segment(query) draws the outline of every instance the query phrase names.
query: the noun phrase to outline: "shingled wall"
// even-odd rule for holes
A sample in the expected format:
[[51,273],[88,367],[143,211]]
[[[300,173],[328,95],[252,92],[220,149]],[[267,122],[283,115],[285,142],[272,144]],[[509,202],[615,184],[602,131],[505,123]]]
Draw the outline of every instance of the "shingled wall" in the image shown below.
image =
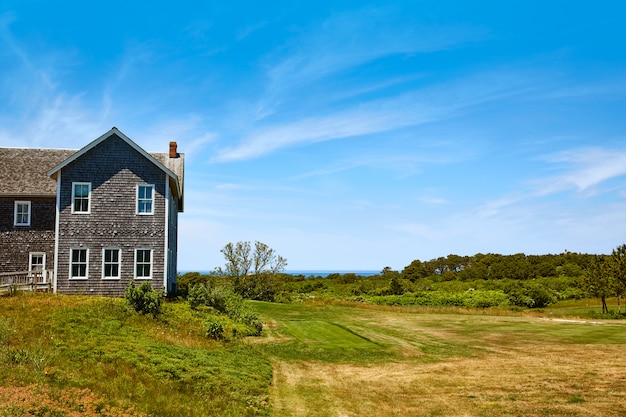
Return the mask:
[[[55,198],[27,197],[2,197],[0,201],[0,242],[0,272],[29,271],[29,254],[33,252],[46,253],[46,269],[52,270],[54,263],[54,239],[55,217]],[[31,213],[30,226],[14,226],[14,205],[16,201],[31,201]]]
[[[163,289],[166,224],[166,174],[123,140],[114,135],[96,146],[61,170],[59,233],[59,255],[57,277],[57,291],[63,293],[120,296],[134,275],[135,248],[151,248],[153,257],[151,285],[156,289]],[[92,186],[91,214],[71,214],[72,182],[90,182]],[[102,264],[103,248],[121,248],[121,279],[102,279]],[[153,184],[155,188],[154,215],[136,215],[136,184]],[[72,248],[89,248],[88,279],[70,279],[70,252]]]

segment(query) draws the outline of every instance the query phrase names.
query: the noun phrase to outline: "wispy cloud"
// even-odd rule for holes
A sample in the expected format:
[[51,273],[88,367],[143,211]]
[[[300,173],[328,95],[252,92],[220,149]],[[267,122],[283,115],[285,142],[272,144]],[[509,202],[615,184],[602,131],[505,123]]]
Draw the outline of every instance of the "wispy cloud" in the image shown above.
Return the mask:
[[570,189],[574,189],[578,192],[591,191],[591,189],[609,180],[626,175],[626,149],[609,149],[595,147],[597,148],[582,148],[558,153],[547,157],[547,161],[552,164],[564,165],[571,167],[566,173],[545,179],[532,181],[536,195],[547,195]]
[[340,114],[315,117],[308,118],[291,123],[259,129],[249,134],[237,147],[222,149],[214,160],[216,162],[243,160],[259,157],[282,148],[305,143],[312,143],[379,132],[408,125],[430,121],[434,118],[433,110],[415,108],[411,110],[387,109],[383,106],[377,109],[359,108],[347,110]]
[[258,103],[258,113],[260,118],[270,116],[286,101],[299,96],[301,89],[312,85],[330,77],[386,57],[397,56],[406,56],[443,50],[483,39],[487,36],[487,31],[479,27],[421,24],[408,18],[392,8],[366,8],[336,13],[324,20],[303,28],[284,44],[265,59],[267,82],[265,93]]
[[[548,163],[549,170],[560,170],[564,173],[528,180],[518,185],[518,189],[498,198],[488,201],[477,209],[477,214],[482,218],[499,216],[515,207],[537,201],[558,193],[572,191],[584,197],[589,197],[608,191],[616,191],[615,187],[600,189],[602,185],[612,180],[626,176],[626,149],[595,148],[581,148],[560,152],[546,156],[542,159]],[[619,195],[624,191],[619,191],[625,184],[621,184],[617,188]]]
[[265,27],[268,23],[267,21],[262,21],[255,24],[246,26],[237,31],[236,35],[236,39],[238,40],[242,40],[246,38],[252,34],[253,33]]
[[532,92],[539,79],[526,74],[508,71],[494,72],[471,75],[448,83],[411,91],[388,98],[379,99],[355,105],[334,113],[303,118],[300,120],[251,129],[238,146],[222,149],[212,161],[221,162],[250,159],[262,156],[282,148],[343,138],[372,134],[444,119],[463,109]]
[[399,15],[393,9],[367,8],[334,14],[320,24],[303,31],[283,48],[288,52],[268,69],[268,75],[271,80],[271,89],[289,89],[296,85],[314,80],[390,55],[423,53],[445,49],[484,38],[487,34],[484,29],[473,27],[428,26],[416,24]]

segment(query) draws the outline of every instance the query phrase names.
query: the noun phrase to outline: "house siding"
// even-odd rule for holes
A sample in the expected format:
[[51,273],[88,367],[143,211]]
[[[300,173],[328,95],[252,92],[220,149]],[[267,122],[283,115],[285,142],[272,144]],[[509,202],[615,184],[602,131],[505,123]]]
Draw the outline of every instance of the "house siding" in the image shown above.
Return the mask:
[[[0,247],[0,272],[6,272],[25,271],[29,270],[30,253],[46,253],[45,269],[52,270],[54,263],[54,237],[55,215],[55,198],[21,196],[17,197],[4,197],[0,198]],[[14,209],[15,201],[31,201],[31,207],[30,226],[14,226]]]
[[[165,227],[166,183],[163,171],[114,134],[62,169],[59,193],[59,232],[58,241],[57,292],[71,294],[88,294],[112,296],[122,296],[125,288],[134,277],[135,268],[135,249],[140,248],[152,248],[152,277],[150,281],[154,289],[164,288],[165,265],[163,260],[166,255]],[[72,214],[72,182],[91,182],[90,214]],[[102,264],[103,248],[121,248],[121,279],[102,279]],[[70,279],[70,252],[72,248],[88,248],[88,279]],[[154,184],[154,206],[152,215],[136,215],[136,193],[138,184]],[[177,235],[174,229],[170,234]]]

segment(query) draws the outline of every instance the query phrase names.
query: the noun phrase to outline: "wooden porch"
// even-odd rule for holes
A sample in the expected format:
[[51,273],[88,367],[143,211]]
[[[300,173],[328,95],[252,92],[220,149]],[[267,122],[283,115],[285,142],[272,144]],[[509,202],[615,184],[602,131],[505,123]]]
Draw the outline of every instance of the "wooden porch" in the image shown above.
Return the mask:
[[7,294],[12,295],[18,291],[52,291],[52,283],[53,271],[42,270],[44,271],[25,271],[4,273],[0,273],[0,294]]

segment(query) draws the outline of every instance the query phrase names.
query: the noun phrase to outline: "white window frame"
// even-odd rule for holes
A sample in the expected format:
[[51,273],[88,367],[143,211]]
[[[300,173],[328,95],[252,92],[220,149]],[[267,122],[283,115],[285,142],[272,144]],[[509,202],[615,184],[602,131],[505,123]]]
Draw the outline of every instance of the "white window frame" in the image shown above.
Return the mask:
[[[155,207],[154,208],[155,202],[155,184],[137,184],[136,189],[136,214],[141,215],[154,215]],[[140,198],[140,190],[141,188],[151,189],[151,198]],[[148,202],[149,200],[151,211],[141,212],[140,209],[140,203],[144,202]]]
[[29,272],[33,272],[33,257],[42,257],[42,270],[46,270],[46,253],[44,252],[30,252],[29,255]]
[[[107,247],[102,249],[102,279],[107,280],[111,280],[120,279],[121,277],[122,252],[121,248],[115,247]],[[117,262],[112,261],[106,262],[106,251],[117,251],[118,255]],[[117,265],[117,275],[106,276],[106,265]]]
[[[72,182],[72,199],[71,204],[72,210],[72,214],[91,214],[92,203],[91,199],[92,193],[92,184],[89,182]],[[88,186],[87,205],[87,211],[77,211],[75,206],[76,198],[75,194],[76,186]]]
[[[14,206],[14,226],[16,226],[27,227],[31,225],[31,212],[32,212],[31,208],[32,206],[31,201],[24,201],[18,200],[20,201],[15,201]],[[27,207],[27,222],[18,222],[18,210],[19,206],[23,206],[24,205],[28,206]]]
[[[134,278],[138,280],[145,279],[152,279],[153,275],[153,262],[154,258],[153,253],[153,248],[135,248],[134,274]],[[142,262],[141,261],[141,265],[149,265],[149,276],[138,276],[137,269],[140,264],[138,261],[138,253],[141,251],[148,251],[150,254],[150,263]]]
[[[70,280],[84,280],[88,279],[89,273],[89,249],[82,247],[75,248],[70,248],[69,271],[69,276]],[[73,253],[78,250],[82,250],[86,251],[86,260],[84,263],[80,261],[76,263],[73,262]],[[79,265],[85,264],[85,276],[73,276],[73,268],[74,264]]]

